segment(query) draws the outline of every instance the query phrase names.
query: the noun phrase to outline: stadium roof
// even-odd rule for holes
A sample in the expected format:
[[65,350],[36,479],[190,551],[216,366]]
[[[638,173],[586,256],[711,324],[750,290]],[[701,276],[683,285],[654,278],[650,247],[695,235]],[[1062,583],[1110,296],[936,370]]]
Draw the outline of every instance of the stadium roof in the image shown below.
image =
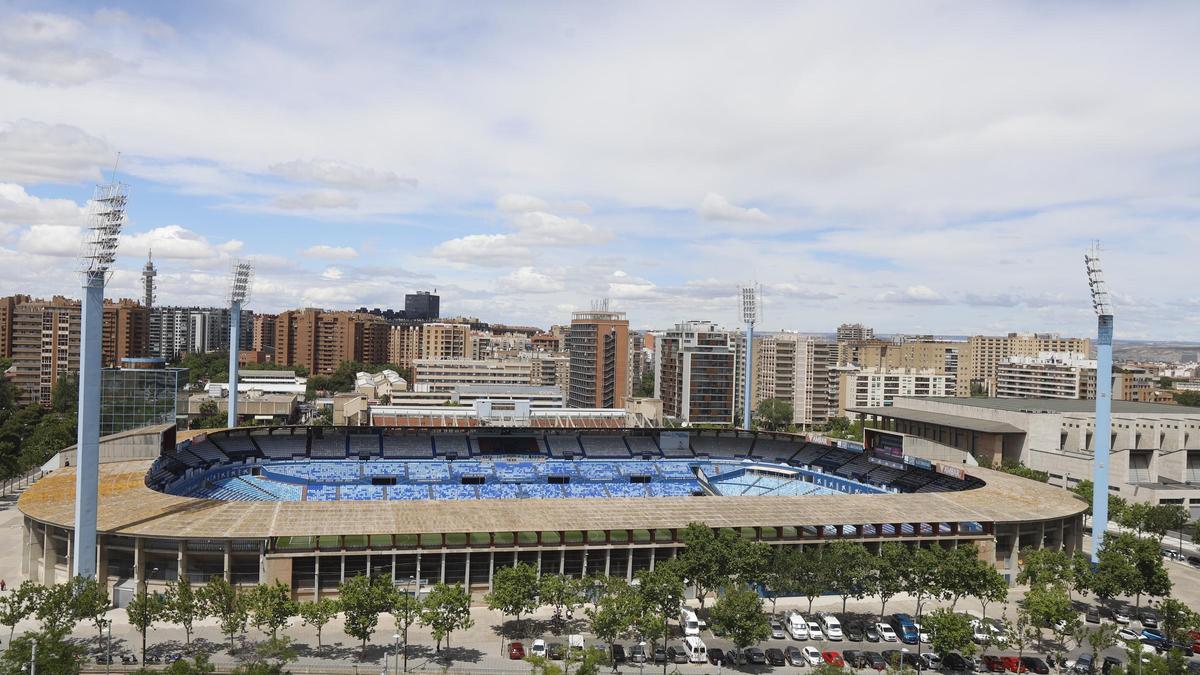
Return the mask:
[[[764,496],[470,500],[290,502],[236,502],[175,496],[153,490],[144,483],[151,461],[141,460],[101,464],[98,528],[101,533],[166,538],[218,538],[261,539],[280,536],[308,536],[684,528],[695,520],[716,527],[809,526],[911,522],[1031,522],[1069,517],[1082,513],[1087,505],[1067,491],[1024,478],[968,466],[968,473],[985,481],[984,487],[953,492],[871,495]],[[17,506],[29,518],[63,527],[74,527],[75,467],[65,467],[38,481],[21,495]]]
[[849,407],[847,411],[857,413],[950,427],[985,433],[1025,433],[1025,430],[1009,423],[919,409],[890,406],[880,406],[878,407]]
[[[1087,413],[1095,413],[1095,399],[1005,398],[963,397],[930,397],[917,399],[907,399],[1016,412]],[[1200,408],[1168,404],[1118,400],[1112,400],[1113,414],[1151,414],[1200,415]],[[905,397],[896,397],[895,402],[905,401]]]

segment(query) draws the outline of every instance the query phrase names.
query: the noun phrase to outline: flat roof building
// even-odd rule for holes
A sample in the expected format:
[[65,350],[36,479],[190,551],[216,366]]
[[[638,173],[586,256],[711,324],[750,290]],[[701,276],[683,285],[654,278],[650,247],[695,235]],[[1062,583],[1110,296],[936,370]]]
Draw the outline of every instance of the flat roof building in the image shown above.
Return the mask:
[[608,311],[606,303],[600,303],[595,310],[574,312],[566,342],[570,358],[570,374],[567,406],[580,408],[617,408],[628,390],[629,324],[623,312]]
[[664,333],[658,340],[655,361],[655,397],[662,401],[664,415],[683,423],[733,424],[734,416],[735,362],[736,350],[733,336],[713,323],[704,321],[687,321]]

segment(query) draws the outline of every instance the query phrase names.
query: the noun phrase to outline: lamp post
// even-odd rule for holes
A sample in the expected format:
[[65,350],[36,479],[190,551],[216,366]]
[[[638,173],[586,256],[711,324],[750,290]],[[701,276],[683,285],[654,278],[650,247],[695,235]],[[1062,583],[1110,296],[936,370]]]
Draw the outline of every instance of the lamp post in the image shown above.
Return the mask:
[[112,655],[111,642],[111,621],[109,621],[106,626],[106,666],[105,671],[107,675],[111,672]]
[[400,641],[402,636],[398,633],[393,634],[394,644],[394,649],[393,653],[395,657],[395,672],[400,673]]
[[253,267],[250,262],[235,261],[232,271],[230,290],[230,339],[228,373],[229,378],[227,426],[233,428],[238,426],[237,398],[238,370],[240,350],[241,313],[243,303],[248,302],[253,276]]

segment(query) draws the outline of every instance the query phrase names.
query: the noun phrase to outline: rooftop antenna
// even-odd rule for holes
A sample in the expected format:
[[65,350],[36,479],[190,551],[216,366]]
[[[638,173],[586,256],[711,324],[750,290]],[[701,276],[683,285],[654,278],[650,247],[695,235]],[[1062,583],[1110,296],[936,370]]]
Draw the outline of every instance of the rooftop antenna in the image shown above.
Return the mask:
[[250,261],[235,260],[231,272],[230,299],[229,379],[229,390],[227,412],[227,427],[233,428],[238,426],[237,396],[240,349],[241,315],[243,303],[248,302],[253,278],[253,265]]
[[760,319],[759,307],[761,298],[761,285],[754,283],[740,288],[741,302],[741,317],[745,326],[746,336],[743,361],[744,365],[743,402],[743,429],[749,431],[751,427],[752,413],[752,404],[751,397],[753,373],[752,368],[753,331],[755,325]]
[[104,288],[109,278],[119,244],[120,234],[126,220],[127,186],[116,181],[115,164],[113,181],[96,187],[87,209],[85,236],[79,258],[83,297],[81,311],[76,473],[76,486],[72,575],[95,578],[97,570],[97,519],[102,340]]
[[1102,272],[1099,255],[1100,247],[1098,242],[1094,242],[1084,257],[1093,307],[1097,317],[1097,358],[1096,365],[1097,389],[1095,411],[1093,479],[1092,562],[1098,564],[1098,554],[1102,547],[1108,524],[1109,464],[1111,444],[1112,378],[1112,353],[1114,318],[1111,300]]

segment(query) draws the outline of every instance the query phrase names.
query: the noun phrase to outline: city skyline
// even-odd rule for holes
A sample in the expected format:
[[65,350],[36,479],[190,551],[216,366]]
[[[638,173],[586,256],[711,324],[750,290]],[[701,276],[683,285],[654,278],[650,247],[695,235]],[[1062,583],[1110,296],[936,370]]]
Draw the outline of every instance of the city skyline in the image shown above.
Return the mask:
[[0,9],[0,284],[10,293],[77,295],[76,265],[84,201],[122,153],[118,176],[131,185],[129,220],[108,296],[136,298],[148,248],[158,264],[159,305],[221,305],[230,258],[253,259],[259,272],[252,309],[400,307],[404,293],[437,288],[447,312],[512,324],[562,325],[594,298],[609,297],[635,328],[662,328],[696,318],[736,327],[737,285],[755,278],[764,284],[763,330],[831,331],[842,322],[862,321],[882,333],[1003,334],[1013,330],[1087,336],[1095,330],[1079,259],[1090,240],[1100,238],[1118,315],[1117,339],[1195,339],[1200,300],[1190,286],[1189,252],[1200,246],[1194,192],[1197,97],[1189,85],[1199,8],[1012,4],[954,9],[914,6],[704,8],[682,13],[668,6],[570,7],[552,15],[529,6],[387,8],[129,7],[102,9],[70,3],[41,8],[14,2]]

